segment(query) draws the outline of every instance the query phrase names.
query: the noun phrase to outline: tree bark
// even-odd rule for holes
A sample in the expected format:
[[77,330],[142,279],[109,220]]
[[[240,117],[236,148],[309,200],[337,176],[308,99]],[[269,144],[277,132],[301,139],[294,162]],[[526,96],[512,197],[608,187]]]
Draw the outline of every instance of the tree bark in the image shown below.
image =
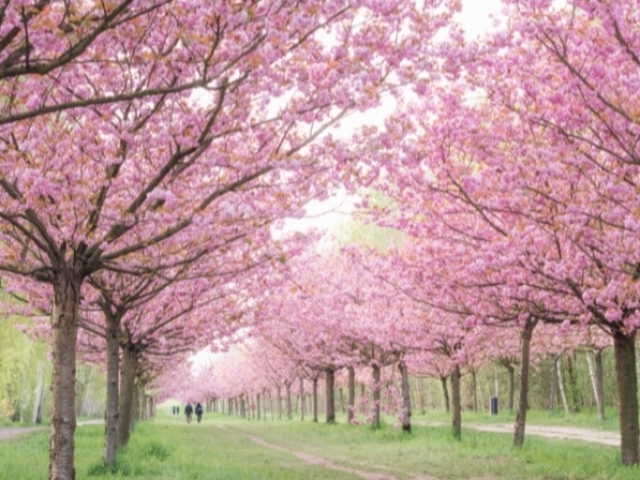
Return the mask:
[[304,393],[304,381],[303,377],[299,377],[299,386],[300,408],[300,421],[304,421],[305,410]]
[[421,414],[425,414],[425,396],[424,377],[419,377],[416,382],[418,390],[418,401],[419,407]]
[[460,383],[461,376],[460,367],[456,364],[451,375],[452,405],[452,423],[454,438],[457,440],[461,440],[461,381]]
[[282,419],[282,401],[281,388],[279,385],[277,388],[277,394],[278,414],[278,419]]
[[508,371],[508,407],[509,411],[514,412],[515,386],[515,370],[514,366],[510,364],[506,367]]
[[586,356],[591,380],[598,411],[598,417],[601,421],[605,419],[604,400],[603,375],[602,360],[602,349],[587,349]]
[[403,402],[402,421],[402,429],[406,432],[411,432],[411,423],[410,419],[412,414],[411,407],[410,389],[408,369],[406,364],[403,360],[399,362],[399,367],[401,375],[401,386]]
[[562,368],[562,359],[558,358],[556,361],[556,367],[558,384],[564,408],[566,413],[568,414],[570,410],[569,407],[566,393],[565,386],[564,378]]
[[117,430],[118,438],[118,447],[121,448],[127,445],[131,435],[131,426],[134,418],[135,398],[135,377],[137,369],[138,355],[136,349],[129,347],[123,349],[123,355],[121,369],[121,379],[119,403],[119,413]]
[[556,392],[555,391],[557,383],[557,357],[552,355],[551,358],[552,358],[551,379],[550,391],[549,402],[549,411],[553,412],[555,405],[555,396]]
[[635,349],[636,331],[628,333],[619,328],[613,330],[616,373],[621,439],[621,453],[622,463],[627,466],[639,464],[640,430],[638,418],[637,378],[636,355]]
[[315,375],[312,381],[312,385],[313,407],[312,406],[313,414],[313,422],[317,423],[318,421],[318,377],[316,376]]
[[354,419],[355,411],[355,368],[352,366],[348,366],[348,404],[347,421],[351,424]]
[[51,319],[52,327],[52,359],[53,363],[52,380],[52,407],[49,476],[49,480],[75,480],[74,455],[74,434],[76,426],[75,401],[76,346],[78,326],[78,308],[80,301],[80,294],[83,277],[70,266],[66,264],[56,275],[53,283],[54,297]]
[[119,385],[119,372],[120,366],[118,333],[119,335],[119,320],[106,310],[104,316],[106,324],[105,328],[106,338],[106,359],[107,363],[106,368],[106,397],[105,420],[105,434],[103,458],[103,465],[108,466],[115,466],[117,458],[118,436],[118,422],[119,412],[118,407]]
[[42,361],[38,363],[37,371],[36,382],[34,393],[34,398],[32,414],[32,423],[34,426],[37,422],[38,414],[40,408],[43,388],[44,382],[44,364]]
[[372,397],[373,395],[372,410],[372,428],[377,429],[381,428],[381,421],[380,417],[381,405],[380,401],[381,397],[381,370],[379,365],[377,362],[373,362],[372,366],[373,388]]
[[570,352],[566,357],[568,376],[569,397],[570,401],[570,410],[572,413],[576,413],[580,411],[580,393],[577,381],[577,376],[576,367],[574,364],[574,358]]
[[477,377],[475,370],[471,371],[472,376],[472,380],[471,387],[473,399],[473,409],[474,413],[478,413],[478,405],[477,398],[478,394]]
[[448,389],[447,384],[447,377],[445,376],[440,376],[441,385],[442,385],[443,396],[443,400],[444,406],[446,413],[450,413],[450,402]]
[[330,367],[325,370],[326,378],[326,423],[332,424],[335,423],[335,401],[334,388],[335,370]]
[[518,410],[515,423],[514,432],[514,446],[521,447],[524,441],[528,400],[528,385],[530,354],[530,348],[533,332],[538,320],[535,318],[527,318],[522,334],[521,351],[520,395],[519,400]]

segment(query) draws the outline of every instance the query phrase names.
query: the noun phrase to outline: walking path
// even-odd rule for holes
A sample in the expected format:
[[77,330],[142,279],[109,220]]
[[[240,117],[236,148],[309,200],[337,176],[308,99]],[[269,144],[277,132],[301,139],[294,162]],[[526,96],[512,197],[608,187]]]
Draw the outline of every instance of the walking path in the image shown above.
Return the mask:
[[[536,425],[527,424],[525,428],[525,435],[540,436],[550,438],[576,440],[598,443],[613,446],[620,446],[621,439],[619,432],[609,432],[585,428]],[[463,427],[470,428],[481,431],[511,434],[513,434],[514,428],[513,424],[485,424],[463,423]],[[417,425],[424,426],[447,426],[442,422],[416,422]]]
[[[357,469],[337,464],[328,459],[305,453],[289,449],[276,444],[271,443],[259,437],[226,427],[216,425],[216,427],[231,433],[242,434],[246,436],[256,443],[270,449],[290,454],[299,458],[310,464],[329,469],[348,473],[366,480],[397,480],[397,477],[386,473],[372,472]],[[438,480],[436,477],[424,476],[412,477],[412,480]]]
[[[6,440],[23,434],[40,431],[45,431],[51,428],[47,426],[37,426],[35,427],[0,427],[0,441]],[[99,419],[93,419],[95,420],[90,420],[78,422],[77,426],[79,427],[84,425],[93,424],[100,424],[105,422]]]

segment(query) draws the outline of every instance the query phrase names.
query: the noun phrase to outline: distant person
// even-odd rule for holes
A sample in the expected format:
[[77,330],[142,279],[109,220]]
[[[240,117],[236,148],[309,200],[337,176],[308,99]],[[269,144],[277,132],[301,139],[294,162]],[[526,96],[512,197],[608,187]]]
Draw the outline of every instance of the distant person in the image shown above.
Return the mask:
[[185,413],[188,425],[189,424],[190,424],[193,412],[193,407],[189,401],[185,407]]
[[176,414],[179,414],[180,412],[180,407],[178,406],[176,406]]
[[176,413],[176,406],[174,405],[172,405],[172,414],[175,415]]
[[202,418],[203,410],[202,404],[198,402],[195,408],[195,412],[197,417],[197,422],[200,423]]

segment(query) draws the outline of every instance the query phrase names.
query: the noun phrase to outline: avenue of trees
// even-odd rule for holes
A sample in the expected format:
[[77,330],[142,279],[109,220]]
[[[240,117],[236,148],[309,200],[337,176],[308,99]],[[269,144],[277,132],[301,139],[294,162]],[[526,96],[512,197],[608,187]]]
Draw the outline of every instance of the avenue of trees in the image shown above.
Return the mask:
[[[0,3],[0,267],[6,314],[31,315],[30,334],[48,344],[51,357],[51,431],[49,479],[75,479],[74,448],[80,359],[99,366],[106,376],[104,464],[112,466],[129,437],[150,391],[221,402],[227,411],[263,410],[269,401],[291,411],[292,395],[311,389],[310,415],[317,419],[319,397],[324,398],[326,422],[335,422],[337,389],[346,388],[350,422],[359,423],[356,384],[370,375],[369,422],[379,427],[381,409],[395,409],[403,430],[410,432],[418,378],[430,377],[441,383],[456,437],[460,439],[463,398],[476,398],[490,367],[508,371],[508,405],[517,411],[513,445],[524,443],[532,370],[551,360],[550,403],[559,395],[567,409],[580,408],[577,351],[584,355],[600,415],[604,416],[603,352],[612,349],[623,465],[639,464],[640,444],[636,350],[640,300],[639,112],[640,34],[636,24],[640,1],[503,0],[504,21],[478,40],[468,40],[454,18],[460,2],[452,0],[197,1],[193,0],[6,0]],[[360,197],[361,219],[394,232],[388,245],[318,248],[314,236],[274,235],[287,217],[301,217],[309,200],[326,198],[338,186]],[[203,348],[225,351],[244,339],[243,354],[222,356],[195,393],[186,357]],[[390,113],[380,111],[383,100],[394,105]],[[385,114],[383,127],[373,120]],[[360,127],[346,125],[355,116]]]

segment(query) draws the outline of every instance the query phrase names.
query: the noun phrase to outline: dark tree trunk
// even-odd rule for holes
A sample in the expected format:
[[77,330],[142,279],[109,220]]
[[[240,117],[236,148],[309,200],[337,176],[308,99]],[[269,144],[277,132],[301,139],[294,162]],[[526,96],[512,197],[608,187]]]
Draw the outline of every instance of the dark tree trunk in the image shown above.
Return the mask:
[[74,453],[74,434],[76,426],[75,406],[76,360],[76,346],[78,326],[78,308],[80,301],[80,294],[83,278],[70,267],[66,266],[56,274],[53,284],[54,295],[53,308],[51,317],[52,333],[52,408],[50,450],[49,480],[75,480]]
[[135,377],[137,369],[138,356],[137,351],[133,348],[124,348],[122,361],[119,406],[118,429],[118,447],[121,448],[127,445],[131,435],[131,426],[133,422],[134,414],[135,392]]
[[537,323],[537,319],[527,318],[522,334],[521,355],[520,395],[519,400],[518,410],[515,423],[514,434],[514,446],[519,447],[523,445],[525,433],[526,417],[528,401],[528,383],[530,356],[530,345],[534,329]]
[[380,419],[381,403],[380,401],[381,397],[381,370],[379,365],[377,362],[373,362],[372,367],[373,386],[372,423],[372,428],[377,429],[381,428],[381,417]]
[[459,365],[456,365],[451,375],[452,405],[452,423],[454,438],[461,441],[461,381],[460,383],[461,374]]
[[399,368],[401,375],[401,386],[403,402],[403,409],[401,417],[402,419],[402,429],[406,432],[411,432],[411,421],[410,421],[412,413],[411,408],[410,390],[408,369],[406,364],[403,360],[399,362]]
[[351,424],[354,418],[355,412],[355,368],[352,366],[348,366],[348,407],[347,418],[349,423]]
[[506,367],[508,371],[508,407],[509,411],[514,412],[515,383],[515,369],[513,365],[510,364]]
[[478,391],[477,380],[477,375],[474,369],[471,373],[472,375],[472,382],[471,386],[473,399],[473,409],[474,413],[478,413],[478,406],[477,395]]
[[614,346],[617,384],[621,439],[621,453],[622,463],[627,466],[639,464],[640,433],[639,420],[638,422],[637,373],[635,346],[636,332],[628,333],[616,328],[613,332],[614,336]]
[[119,319],[110,313],[106,308],[104,314],[106,325],[105,331],[106,335],[106,359],[107,363],[106,370],[107,377],[106,382],[105,434],[105,439],[103,457],[103,465],[108,466],[115,466],[117,458],[118,436],[118,422],[119,372],[120,368],[119,351]]
[[446,413],[450,413],[450,402],[448,389],[447,384],[447,377],[445,376],[441,376],[440,379],[442,387],[443,395],[443,400],[444,406]]
[[317,423],[318,421],[318,379],[316,375],[313,379],[312,383],[312,387],[313,393],[312,391],[313,399],[313,422]]
[[326,379],[326,423],[332,424],[336,422],[335,415],[335,404],[334,385],[335,371],[332,367],[325,369]]

